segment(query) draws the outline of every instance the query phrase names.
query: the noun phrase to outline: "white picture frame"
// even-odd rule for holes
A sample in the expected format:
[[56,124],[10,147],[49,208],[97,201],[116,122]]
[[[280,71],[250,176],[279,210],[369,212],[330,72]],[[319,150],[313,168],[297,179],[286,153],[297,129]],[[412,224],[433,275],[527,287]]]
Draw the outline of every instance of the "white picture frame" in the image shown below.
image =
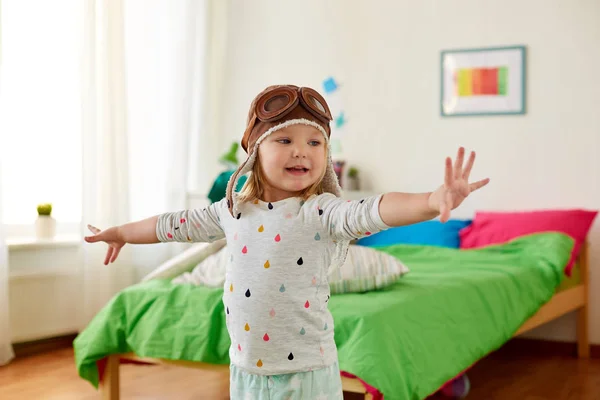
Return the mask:
[[441,51],[441,87],[440,112],[443,117],[454,116],[511,115],[526,114],[526,47],[521,45],[514,46],[448,50]]

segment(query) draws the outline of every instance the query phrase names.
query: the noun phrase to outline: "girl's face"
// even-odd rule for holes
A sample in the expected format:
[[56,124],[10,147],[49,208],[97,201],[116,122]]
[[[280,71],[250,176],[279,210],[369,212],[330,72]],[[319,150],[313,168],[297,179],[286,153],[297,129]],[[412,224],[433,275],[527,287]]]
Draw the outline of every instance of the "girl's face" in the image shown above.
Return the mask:
[[279,201],[295,195],[314,184],[322,177],[326,166],[326,145],[324,136],[319,130],[312,126],[301,124],[294,124],[279,130],[268,136],[258,147],[260,164],[264,178],[263,185],[264,201]]

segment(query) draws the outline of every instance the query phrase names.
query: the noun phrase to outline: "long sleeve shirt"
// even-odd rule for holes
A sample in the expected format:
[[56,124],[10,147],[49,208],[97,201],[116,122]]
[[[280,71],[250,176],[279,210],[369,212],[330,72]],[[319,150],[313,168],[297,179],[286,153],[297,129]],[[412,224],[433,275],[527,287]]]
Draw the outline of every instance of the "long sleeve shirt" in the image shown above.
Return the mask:
[[313,196],[306,200],[294,197],[271,203],[258,200],[241,204],[237,215],[230,215],[225,199],[206,208],[167,213],[160,216],[157,225],[157,235],[160,241],[211,242],[225,237],[230,255],[226,269],[223,298],[227,327],[231,340],[230,359],[233,364],[251,373],[268,375],[307,371],[329,366],[337,360],[337,351],[334,340],[334,322],[328,308],[330,291],[327,279],[329,268],[340,264],[340,257],[345,257],[343,244],[355,239],[389,228],[382,220],[379,211],[380,195],[354,201],[347,201],[327,193]]

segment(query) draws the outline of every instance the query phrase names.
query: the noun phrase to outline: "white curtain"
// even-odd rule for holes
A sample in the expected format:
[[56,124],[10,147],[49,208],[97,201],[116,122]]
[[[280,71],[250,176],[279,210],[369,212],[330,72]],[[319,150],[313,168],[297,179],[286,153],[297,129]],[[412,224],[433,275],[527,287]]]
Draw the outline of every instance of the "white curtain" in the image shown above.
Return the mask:
[[197,30],[196,35],[198,46],[204,46],[202,50],[195,51],[196,55],[204,54],[204,58],[194,61],[195,84],[194,92],[203,94],[197,97],[198,104],[194,104],[196,118],[192,127],[193,134],[190,149],[190,163],[189,188],[194,193],[207,194],[216,176],[221,172],[222,167],[216,161],[223,153],[229,149],[230,143],[221,138],[230,136],[224,133],[222,129],[222,122],[227,110],[227,100],[223,96],[227,66],[228,25],[229,0],[205,0],[203,6],[207,13],[205,28]]
[[[223,8],[214,6],[220,0],[85,0],[84,74],[83,112],[84,152],[83,213],[82,230],[90,223],[102,229],[168,211],[186,208],[186,192],[192,182],[204,189],[212,177],[208,173],[189,174],[200,165],[196,160],[203,160],[204,171],[217,164],[212,146],[201,146],[205,138],[213,137],[216,133],[207,133],[205,108],[219,84],[213,81],[207,86],[208,73],[214,72],[209,53],[213,39],[207,22],[211,13],[223,14]],[[117,291],[136,282],[147,273],[186,246],[165,244],[126,246],[115,263],[108,266],[102,265],[107,247],[103,244],[86,244],[84,252],[82,327],[86,324]]]
[[[88,234],[87,223],[103,229],[128,220],[129,198],[128,187],[129,169],[125,83],[125,55],[123,31],[123,9],[120,1],[87,0],[84,9],[84,32],[82,57],[83,63],[82,77],[83,187],[83,230]],[[103,263],[106,246],[98,244],[84,246],[83,275],[83,321],[85,325],[115,292],[133,282],[133,270],[130,261],[131,252],[123,251],[118,263],[106,268]]]

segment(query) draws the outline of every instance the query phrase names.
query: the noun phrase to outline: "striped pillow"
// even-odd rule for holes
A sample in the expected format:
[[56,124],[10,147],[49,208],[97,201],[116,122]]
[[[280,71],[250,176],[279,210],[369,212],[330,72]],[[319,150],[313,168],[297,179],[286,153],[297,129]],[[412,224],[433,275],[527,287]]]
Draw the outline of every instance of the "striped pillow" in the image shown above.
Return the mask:
[[366,246],[350,245],[346,260],[342,267],[330,272],[329,277],[330,288],[331,294],[335,294],[365,292],[383,288],[394,283],[405,274],[410,271],[401,261],[390,255]]

